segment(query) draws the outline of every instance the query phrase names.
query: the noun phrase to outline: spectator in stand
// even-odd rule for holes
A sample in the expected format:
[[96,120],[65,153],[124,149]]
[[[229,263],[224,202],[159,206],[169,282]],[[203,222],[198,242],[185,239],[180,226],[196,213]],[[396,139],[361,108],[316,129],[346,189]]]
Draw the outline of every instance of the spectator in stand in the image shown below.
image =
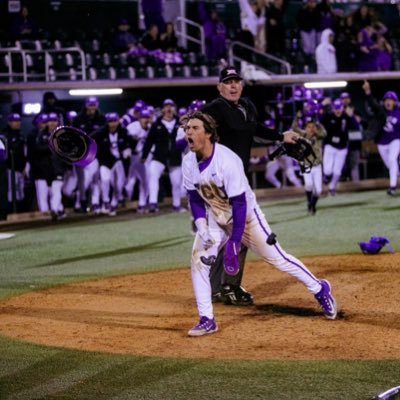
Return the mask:
[[[125,170],[129,165],[132,154],[132,139],[128,136],[126,128],[121,126],[119,113],[114,112],[106,113],[106,124],[94,133],[93,137],[96,141],[98,147],[98,151],[97,155],[100,167],[100,177],[102,201],[103,203],[102,212],[111,216],[116,216],[118,203],[123,202],[123,189],[126,177]],[[110,188],[112,188],[112,197],[110,194]]]
[[330,29],[334,30],[335,24],[335,19],[336,15],[334,10],[333,9],[331,4],[331,0],[322,0],[321,2],[317,4],[316,8],[317,16],[318,14],[319,26],[318,31],[320,35],[325,29]]
[[262,15],[259,5],[255,0],[251,0],[251,4],[248,0],[239,0],[239,2],[241,13],[241,25],[242,29],[241,36],[241,41],[246,44],[250,46],[254,47],[258,50],[262,51],[266,50],[261,48],[261,33],[265,25],[265,16]]
[[317,74],[333,74],[337,72],[337,67],[336,50],[332,43],[333,43],[334,39],[334,32],[330,29],[325,29],[321,35],[321,40],[319,45],[317,46],[315,54],[317,66]]
[[163,9],[162,0],[141,0],[141,4],[143,15],[144,13],[145,25],[146,29],[149,29],[153,25],[157,25],[159,32],[165,32],[165,21],[163,17]]
[[316,0],[306,0],[303,6],[299,11],[297,15],[297,23],[300,33],[302,48],[303,52],[308,56],[315,56],[315,50],[318,44],[318,37],[317,33],[319,26],[319,20],[316,7],[317,3]]
[[205,39],[206,51],[207,58],[210,60],[218,60],[222,58],[226,58],[227,54],[226,47],[226,28],[224,24],[221,20],[216,10],[212,8],[210,15],[207,12],[205,8],[204,0],[198,0],[198,9],[199,21],[203,26]]
[[158,26],[156,24],[152,24],[148,29],[142,38],[140,42],[141,46],[145,48],[150,51],[160,49],[162,45],[161,43]]
[[175,114],[176,105],[172,99],[165,99],[162,106],[162,115],[152,124],[143,147],[142,156],[142,163],[145,163],[148,156],[154,145],[154,150],[152,159],[149,165],[149,212],[154,213],[158,212],[159,180],[164,170],[168,169],[172,191],[172,199],[173,211],[178,212],[186,211],[181,205],[182,169],[181,171],[182,154],[176,145],[176,140],[177,132],[180,126],[179,119]]
[[383,35],[378,35],[376,42],[376,48],[377,52],[376,59],[376,63],[377,71],[390,71],[392,68],[392,47]]
[[[21,116],[17,113],[10,113],[7,119],[8,123],[6,129],[2,132],[7,141],[7,163],[8,185],[8,200],[11,204],[13,197],[12,183],[14,177],[15,189],[15,200],[17,203],[17,210],[21,208],[22,202],[24,198],[25,177],[28,175],[29,167],[27,163],[27,149],[26,140],[21,130]],[[13,173],[15,174],[13,178]]]
[[169,21],[166,25],[165,32],[164,32],[160,35],[161,47],[162,50],[167,52],[176,51],[178,47],[178,43],[177,38],[175,33],[174,24],[170,22]]
[[356,26],[354,23],[354,19],[352,14],[350,14],[340,19],[339,26],[337,33],[337,37],[336,46],[337,52],[338,70],[345,72],[357,71],[358,48],[357,37],[358,31]]
[[376,33],[375,28],[371,25],[367,25],[358,33],[357,42],[358,40],[359,50],[358,70],[361,72],[376,71],[377,67],[377,57],[378,53],[376,41]]
[[354,23],[355,25],[358,30],[361,30],[367,26],[372,25],[375,20],[375,17],[373,12],[369,7],[367,3],[364,3],[360,5],[360,7],[353,13]]
[[130,30],[130,25],[126,19],[120,19],[117,28],[116,32],[114,33],[113,42],[113,46],[116,51],[122,53],[127,52],[136,45],[137,41],[135,37]]
[[275,55],[285,55],[285,35],[284,14],[285,4],[284,0],[274,0],[267,9],[266,16],[266,30],[267,52],[271,53]]
[[12,37],[16,40],[32,40],[37,39],[37,28],[35,23],[29,15],[29,10],[27,6],[23,6],[19,15],[15,19],[11,29],[12,33]]

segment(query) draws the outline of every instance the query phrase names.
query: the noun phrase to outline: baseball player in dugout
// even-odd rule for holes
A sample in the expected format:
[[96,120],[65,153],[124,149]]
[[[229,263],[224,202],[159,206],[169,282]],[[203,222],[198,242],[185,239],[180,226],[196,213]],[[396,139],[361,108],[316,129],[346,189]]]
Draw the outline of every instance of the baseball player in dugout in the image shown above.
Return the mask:
[[214,317],[211,294],[210,269],[219,252],[223,249],[223,266],[225,273],[231,276],[237,276],[239,272],[239,255],[242,244],[249,248],[266,262],[283,272],[288,273],[302,283],[318,302],[323,311],[324,316],[328,319],[336,319],[337,307],[328,281],[319,279],[298,259],[284,251],[276,240],[267,221],[256,200],[255,194],[250,187],[240,158],[232,150],[218,143],[217,125],[211,116],[200,111],[195,111],[185,116],[184,125],[190,152],[184,157],[182,166],[184,186],[187,191],[191,210],[197,229],[192,251],[191,264],[192,282],[200,320],[198,324],[188,331],[188,336],[200,336],[216,332],[218,327]]
[[[267,127],[261,122],[259,122],[256,107],[250,99],[242,96],[244,86],[242,77],[235,67],[229,66],[221,71],[217,87],[219,97],[202,107],[201,111],[212,116],[217,124],[219,143],[227,147],[239,156],[247,173],[249,165],[251,148],[255,137],[259,140],[265,140],[271,142],[278,140],[288,143],[292,143],[298,138],[298,134],[292,131],[287,131],[282,134],[275,130]],[[210,274],[213,302],[220,302],[231,305],[244,306],[253,304],[253,297],[241,285],[247,248],[242,245],[239,258],[241,267],[239,273],[234,276],[230,276],[225,273],[222,264],[223,251],[218,255]]]

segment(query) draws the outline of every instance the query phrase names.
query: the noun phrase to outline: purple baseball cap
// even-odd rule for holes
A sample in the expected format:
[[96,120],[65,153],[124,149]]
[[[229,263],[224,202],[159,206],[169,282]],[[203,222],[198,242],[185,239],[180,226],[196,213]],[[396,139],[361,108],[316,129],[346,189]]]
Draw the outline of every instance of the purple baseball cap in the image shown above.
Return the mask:
[[67,118],[70,120],[74,119],[77,115],[77,112],[73,110],[69,111],[67,113]]
[[223,82],[230,79],[240,80],[244,80],[243,79],[240,74],[234,66],[227,66],[227,67],[221,70],[219,77],[219,82]]
[[341,99],[339,98],[337,99],[335,99],[332,104],[332,108],[336,110],[339,110],[343,108],[343,103]]
[[120,119],[120,117],[118,113],[114,112],[109,112],[111,113],[107,113],[105,116],[107,122],[119,121]]
[[48,115],[44,113],[41,113],[39,114],[35,117],[33,122],[35,123],[33,124],[46,123],[48,120]]
[[50,121],[57,121],[57,122],[59,121],[59,117],[57,113],[53,112],[51,112],[47,114],[47,120]]
[[395,100],[393,101],[398,102],[398,98],[397,94],[393,91],[389,91],[385,93],[383,97],[383,100],[390,99]]
[[347,92],[342,92],[340,95],[340,99],[346,99],[351,97],[349,93]]
[[180,107],[178,110],[178,114],[180,117],[186,114],[188,110],[186,107]]
[[175,102],[171,99],[167,98],[169,99],[166,99],[164,100],[162,106],[163,104],[163,107],[167,105],[175,106]]
[[268,128],[273,129],[275,128],[275,120],[273,118],[269,118],[264,121],[264,125]]
[[8,121],[10,122],[21,121],[21,117],[20,114],[16,113],[10,113],[7,118]]
[[140,112],[139,114],[139,118],[150,118],[151,116],[151,112],[147,108],[143,108]]
[[99,103],[98,98],[94,96],[90,96],[85,99],[85,104],[89,106],[97,106]]

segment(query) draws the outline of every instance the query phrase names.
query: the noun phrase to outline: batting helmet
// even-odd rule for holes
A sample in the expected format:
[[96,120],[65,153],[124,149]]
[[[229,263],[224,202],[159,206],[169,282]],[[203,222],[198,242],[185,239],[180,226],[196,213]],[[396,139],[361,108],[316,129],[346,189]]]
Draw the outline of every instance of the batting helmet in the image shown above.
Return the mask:
[[60,126],[53,131],[49,139],[49,147],[58,157],[67,163],[83,167],[91,163],[96,156],[97,148],[96,142],[85,133],[79,129],[69,126]]
[[376,254],[386,245],[391,253],[395,253],[391,245],[390,247],[390,242],[388,238],[384,237],[376,236],[372,236],[368,242],[359,242],[359,244],[361,251],[365,254]]

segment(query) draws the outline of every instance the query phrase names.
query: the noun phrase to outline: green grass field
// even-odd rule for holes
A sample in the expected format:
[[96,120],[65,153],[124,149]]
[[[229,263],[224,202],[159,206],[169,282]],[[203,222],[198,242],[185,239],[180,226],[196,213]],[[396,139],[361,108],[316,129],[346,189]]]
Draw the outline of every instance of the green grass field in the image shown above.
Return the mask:
[[[368,399],[387,388],[400,384],[400,360],[384,361],[349,361],[344,359],[336,361],[210,361],[167,359],[127,356],[77,351],[41,346],[0,337],[0,400],[17,399],[116,399],[267,399]],[[188,214],[167,214],[154,217],[137,217],[127,213],[115,218],[101,218],[70,221],[54,225],[44,224],[35,228],[1,227],[0,232],[16,232],[16,237],[0,241],[0,298],[4,299],[25,292],[59,284],[115,275],[184,267],[188,264],[193,237],[189,233]],[[352,253],[360,253],[357,243],[377,234],[389,237],[394,248],[400,250],[400,198],[390,198],[382,191],[339,194],[334,198],[321,198],[318,214],[314,217],[306,216],[304,200],[299,198],[261,203],[268,220],[284,248],[297,256]]]

